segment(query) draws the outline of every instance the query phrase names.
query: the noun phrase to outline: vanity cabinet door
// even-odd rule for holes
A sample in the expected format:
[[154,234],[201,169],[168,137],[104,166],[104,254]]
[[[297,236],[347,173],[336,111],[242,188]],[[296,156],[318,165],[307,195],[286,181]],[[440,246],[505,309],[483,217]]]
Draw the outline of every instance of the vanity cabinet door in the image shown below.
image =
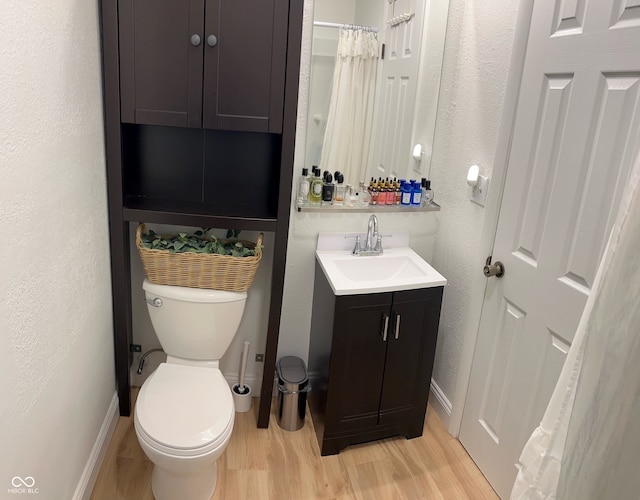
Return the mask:
[[337,298],[336,306],[328,392],[329,396],[326,411],[326,425],[335,433],[377,426],[380,403],[380,394],[383,382],[385,361],[388,339],[385,342],[384,333],[385,318],[389,318],[392,296],[391,292],[383,294],[343,296]]
[[385,374],[381,393],[379,423],[382,425],[424,416],[429,394],[440,312],[442,288],[434,288],[394,292],[385,367]]
[[119,0],[119,26],[121,105],[121,122],[128,123],[182,127],[201,127],[202,117],[203,49],[204,19],[204,0]]

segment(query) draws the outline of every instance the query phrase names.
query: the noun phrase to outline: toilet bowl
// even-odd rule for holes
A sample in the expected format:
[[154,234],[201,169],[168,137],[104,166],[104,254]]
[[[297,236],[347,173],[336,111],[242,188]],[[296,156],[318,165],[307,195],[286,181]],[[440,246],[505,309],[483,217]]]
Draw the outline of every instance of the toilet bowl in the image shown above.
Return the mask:
[[151,284],[145,280],[144,289],[153,326],[167,355],[167,362],[161,364],[142,385],[134,408],[134,426],[141,448],[154,465],[152,476],[152,489],[156,500],[209,500],[213,494],[217,478],[217,461],[231,438],[235,415],[233,398],[228,384],[218,367],[218,362],[230,344],[237,330],[244,308],[246,293],[212,291]]

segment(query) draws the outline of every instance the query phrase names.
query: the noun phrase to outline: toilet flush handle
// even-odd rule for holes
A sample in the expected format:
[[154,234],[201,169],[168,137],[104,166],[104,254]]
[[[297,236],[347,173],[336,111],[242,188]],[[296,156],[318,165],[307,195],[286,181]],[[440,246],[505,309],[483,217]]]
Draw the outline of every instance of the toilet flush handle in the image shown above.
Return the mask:
[[156,307],[160,307],[164,304],[163,303],[162,299],[158,298],[153,298],[155,299],[146,299],[147,303],[152,306]]

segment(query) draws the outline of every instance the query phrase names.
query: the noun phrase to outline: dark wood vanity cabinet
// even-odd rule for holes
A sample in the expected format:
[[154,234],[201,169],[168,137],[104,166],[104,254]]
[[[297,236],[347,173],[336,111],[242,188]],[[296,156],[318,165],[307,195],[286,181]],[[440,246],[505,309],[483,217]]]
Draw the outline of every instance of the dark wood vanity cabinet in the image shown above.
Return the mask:
[[316,264],[309,361],[309,372],[312,379],[312,390],[309,395],[309,404],[322,455],[335,454],[348,445],[399,435],[410,438],[422,435],[434,358],[442,297],[443,287],[360,295],[335,296],[321,268]]
[[120,59],[121,111],[122,122],[149,125],[276,133],[282,132],[289,7],[289,0],[118,0]]

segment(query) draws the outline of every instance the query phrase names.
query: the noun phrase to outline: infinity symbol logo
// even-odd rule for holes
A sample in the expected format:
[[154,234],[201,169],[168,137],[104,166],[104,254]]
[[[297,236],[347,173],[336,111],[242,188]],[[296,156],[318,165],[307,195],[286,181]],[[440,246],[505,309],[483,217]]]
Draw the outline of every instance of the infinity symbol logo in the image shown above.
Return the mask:
[[29,488],[33,487],[35,484],[35,480],[33,477],[29,476],[25,477],[24,479],[18,476],[14,476],[11,482],[13,486],[13,487],[17,488],[21,486],[23,486]]

